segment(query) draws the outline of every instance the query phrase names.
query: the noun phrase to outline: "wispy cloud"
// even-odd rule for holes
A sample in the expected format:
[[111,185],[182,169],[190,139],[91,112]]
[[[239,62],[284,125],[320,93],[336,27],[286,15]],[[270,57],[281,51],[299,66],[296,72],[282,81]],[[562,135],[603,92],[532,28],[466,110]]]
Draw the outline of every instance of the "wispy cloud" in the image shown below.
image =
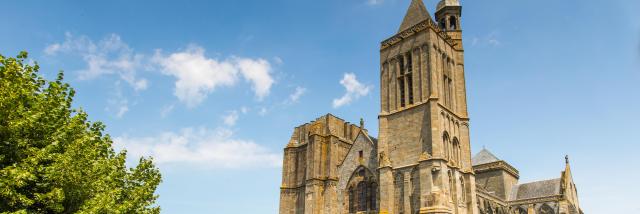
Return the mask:
[[228,126],[234,126],[236,123],[239,117],[238,111],[234,110],[229,112],[227,112],[229,113],[223,116],[222,117],[224,124]]
[[122,89],[119,81],[114,84],[114,88],[111,95],[110,94],[110,98],[107,99],[107,106],[105,107],[105,111],[112,113],[116,118],[122,118],[129,110],[129,102],[128,98],[123,95]]
[[333,100],[333,107],[336,108],[346,105],[359,98],[359,97],[367,95],[371,91],[372,86],[363,84],[358,81],[355,74],[351,73],[345,73],[340,83],[340,84],[344,86],[346,90],[345,94],[341,97]]
[[144,137],[130,137],[126,135],[114,138],[115,147],[119,149],[126,149],[128,153],[129,161],[133,161],[142,156],[152,156],[155,162],[161,166],[172,165],[181,165],[196,166],[211,169],[219,169],[264,168],[279,167],[282,163],[281,154],[273,152],[266,148],[250,140],[237,139],[231,130],[223,128],[212,129],[202,128],[190,128],[182,129],[176,132],[164,132],[156,136]]
[[237,57],[233,57],[223,60],[206,57],[204,48],[194,45],[190,45],[187,49],[181,52],[171,53],[165,56],[161,51],[157,51],[152,61],[157,63],[164,74],[176,77],[174,94],[179,100],[183,102],[189,107],[194,107],[201,103],[207,96],[217,88],[225,86],[230,87],[236,84],[240,76],[252,84],[252,88],[259,101],[268,95],[274,82],[272,75],[272,68],[269,62],[263,59],[254,59]]
[[161,118],[165,118],[166,117],[172,112],[175,107],[175,105],[173,104],[169,104],[171,105],[167,105],[163,107],[162,108],[160,111]]
[[499,40],[500,35],[498,31],[492,31],[492,32],[484,36],[477,37],[479,36],[472,37],[471,45],[474,46],[489,46],[494,47],[502,45],[502,43],[500,39]]
[[303,87],[297,86],[299,87],[296,87],[293,93],[289,95],[289,98],[283,103],[287,104],[291,104],[295,103],[306,93],[307,89]]
[[137,77],[137,72],[144,69],[144,56],[140,54],[136,54],[133,49],[121,39],[119,35],[115,34],[111,34],[97,42],[92,41],[89,37],[83,35],[79,36],[75,36],[70,33],[65,33],[65,42],[51,44],[46,47],[44,51],[45,55],[54,56],[61,53],[76,56],[80,56],[86,64],[86,68],[79,71],[79,78],[83,80],[95,78],[104,75],[117,75],[123,80],[136,90],[145,90],[148,86],[148,82],[146,79]]

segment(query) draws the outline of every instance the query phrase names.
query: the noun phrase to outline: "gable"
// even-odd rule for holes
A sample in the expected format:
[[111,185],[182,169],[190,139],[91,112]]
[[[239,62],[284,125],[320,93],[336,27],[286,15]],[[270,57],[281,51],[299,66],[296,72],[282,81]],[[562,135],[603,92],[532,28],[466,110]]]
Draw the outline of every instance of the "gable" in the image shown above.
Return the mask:
[[[373,140],[362,130],[355,139],[353,144],[341,163],[339,164],[338,169],[338,188],[343,189],[345,188],[349,179],[356,169],[362,166],[366,168],[372,172],[376,172],[378,165],[377,149],[375,144]],[[377,173],[373,173],[376,177],[377,177]]]

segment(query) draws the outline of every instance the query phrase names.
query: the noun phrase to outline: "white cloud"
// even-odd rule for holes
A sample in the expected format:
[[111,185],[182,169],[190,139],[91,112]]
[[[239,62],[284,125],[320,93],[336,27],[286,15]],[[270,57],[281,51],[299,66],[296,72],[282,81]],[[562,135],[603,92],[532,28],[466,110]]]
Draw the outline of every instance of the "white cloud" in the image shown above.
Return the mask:
[[271,86],[275,82],[271,76],[271,66],[269,62],[265,60],[261,59],[253,60],[255,59],[239,58],[234,58],[240,71],[246,80],[252,82],[254,92],[259,99],[262,99],[269,94]]
[[346,91],[345,94],[341,97],[333,100],[333,107],[336,108],[346,105],[359,98],[359,97],[367,95],[371,91],[372,86],[363,84],[358,81],[355,74],[351,73],[345,73],[342,80],[339,82],[345,87]]
[[199,46],[191,45],[185,51],[173,53],[165,57],[159,50],[155,55],[153,61],[158,64],[165,75],[170,75],[177,78],[174,94],[189,107],[194,107],[201,103],[206,97],[218,87],[227,86],[234,86],[241,75],[248,81],[252,83],[252,88],[258,99],[262,99],[269,94],[272,85],[275,82],[271,76],[271,66],[268,61],[261,59],[254,59],[234,57],[224,60],[220,60],[212,58],[207,58],[204,54],[205,50]]
[[122,41],[119,35],[115,34],[111,34],[96,43],[86,36],[75,36],[70,33],[65,33],[65,42],[59,43],[55,43],[48,46],[44,49],[45,54],[52,56],[61,53],[80,56],[86,64],[87,68],[79,71],[79,78],[85,80],[95,78],[99,76],[112,74],[117,75],[137,91],[146,89],[148,86],[148,80],[136,77],[138,71],[144,69],[144,56],[140,54],[136,54],[132,48]]
[[306,93],[307,89],[299,86],[297,87],[296,87],[294,92],[291,95],[290,93],[289,99],[284,103],[287,104],[296,103],[300,98],[300,97]]
[[133,161],[142,156],[152,156],[157,164],[162,166],[171,164],[196,166],[213,169],[220,168],[232,169],[249,168],[261,168],[280,167],[282,163],[281,154],[272,152],[268,149],[250,140],[243,140],[234,138],[232,131],[224,128],[213,129],[207,129],[202,128],[185,128],[177,132],[165,132],[156,136],[136,138],[130,137],[126,135],[114,138],[114,146],[119,149],[126,149],[129,157],[129,161]]
[[230,111],[226,116],[225,114],[222,118],[225,125],[230,126],[234,126],[239,118],[238,111],[234,110],[232,111]]

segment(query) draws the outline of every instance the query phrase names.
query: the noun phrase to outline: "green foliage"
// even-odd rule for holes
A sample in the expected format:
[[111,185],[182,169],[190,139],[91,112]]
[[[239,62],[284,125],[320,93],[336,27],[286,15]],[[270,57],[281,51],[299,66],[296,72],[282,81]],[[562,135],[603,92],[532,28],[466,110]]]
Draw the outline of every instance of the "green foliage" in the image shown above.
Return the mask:
[[128,169],[125,165],[126,152],[115,152],[109,135],[104,134],[105,126],[99,122],[93,123],[87,120],[87,114],[81,110],[72,109],[71,105],[75,91],[68,84],[63,82],[63,71],[59,72],[55,81],[48,81],[38,74],[39,66],[26,64],[27,52],[22,52],[15,58],[0,56],[0,213],[160,213],[160,208],[154,204],[158,196],[153,194],[161,181],[161,175],[150,159],[141,158],[138,166]]

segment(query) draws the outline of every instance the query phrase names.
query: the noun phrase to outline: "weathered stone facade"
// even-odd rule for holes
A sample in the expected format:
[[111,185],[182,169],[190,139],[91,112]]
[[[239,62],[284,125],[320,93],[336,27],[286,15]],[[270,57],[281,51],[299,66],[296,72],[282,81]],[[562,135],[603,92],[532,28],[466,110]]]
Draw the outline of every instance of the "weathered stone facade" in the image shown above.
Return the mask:
[[470,145],[464,70],[464,52],[462,43],[461,6],[457,0],[442,0],[438,5],[434,21],[421,0],[412,0],[397,34],[381,43],[380,54],[380,94],[379,139],[369,136],[362,120],[359,127],[329,114],[296,128],[284,152],[283,179],[281,190],[280,214],[384,213],[403,214],[423,213],[434,214],[493,214],[514,213],[545,214],[550,213],[569,214],[580,213],[575,185],[572,180],[568,163],[559,179],[522,184],[518,184],[518,170],[484,149],[472,159]]

